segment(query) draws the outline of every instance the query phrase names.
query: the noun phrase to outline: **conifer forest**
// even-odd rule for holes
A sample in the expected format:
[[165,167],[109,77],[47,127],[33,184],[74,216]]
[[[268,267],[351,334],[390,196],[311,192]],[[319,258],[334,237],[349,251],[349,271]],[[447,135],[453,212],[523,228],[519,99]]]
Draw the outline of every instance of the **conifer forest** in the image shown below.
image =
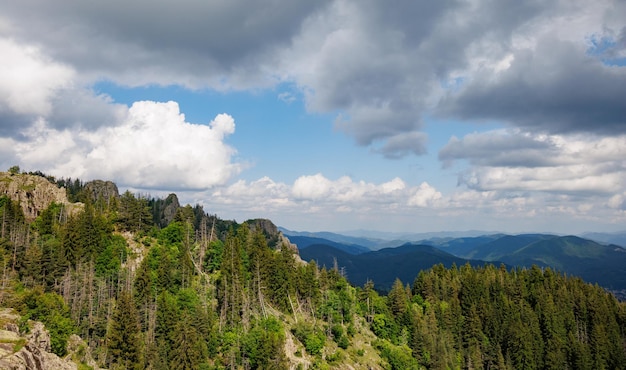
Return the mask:
[[[114,369],[626,369],[626,304],[599,286],[548,268],[525,268],[488,264],[476,268],[468,264],[447,268],[440,264],[415,273],[414,281],[396,281],[389,291],[379,291],[374,280],[362,286],[352,286],[339,266],[322,266],[300,259],[297,248],[268,220],[228,221],[209,213],[200,205],[171,207],[171,200],[127,192],[110,196],[89,192],[80,180],[47,178],[48,183],[66,189],[67,203],[53,201],[37,211],[35,219],[25,216],[21,200],[0,194],[0,306],[19,314],[19,330],[27,333],[30,322],[41,321],[50,333],[51,351],[61,358],[70,357],[79,369],[99,368]],[[68,353],[68,340],[73,334],[80,337],[93,362],[88,362],[77,352]],[[44,175],[12,174],[6,178]],[[165,209],[175,209],[167,218]]]

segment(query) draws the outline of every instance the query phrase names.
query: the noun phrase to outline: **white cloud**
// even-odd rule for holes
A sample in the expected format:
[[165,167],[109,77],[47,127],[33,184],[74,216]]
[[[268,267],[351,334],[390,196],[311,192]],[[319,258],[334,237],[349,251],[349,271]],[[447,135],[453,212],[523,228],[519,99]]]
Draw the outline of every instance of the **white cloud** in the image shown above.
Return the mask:
[[357,207],[388,206],[392,207],[397,204],[407,204],[406,198],[413,189],[408,189],[404,181],[399,178],[395,178],[387,182],[379,184],[370,183],[363,181],[353,181],[350,177],[346,176],[341,177],[336,180],[331,180],[319,173],[311,176],[301,176],[295,180],[291,190],[291,194],[295,200],[303,202],[313,201],[318,205],[322,204],[333,207],[339,205],[344,205],[349,204]]
[[442,198],[442,194],[433,187],[424,181],[419,187],[415,189],[413,195],[408,199],[408,204],[413,206],[424,207],[432,206],[434,203]]
[[66,87],[71,84],[74,77],[74,70],[45,56],[38,47],[20,44],[10,39],[0,37],[0,81],[0,111],[9,110],[16,114],[25,115],[45,115],[51,112],[52,108],[51,100],[57,90]]
[[14,143],[16,159],[25,167],[37,169],[59,176],[78,177],[84,180],[98,178],[115,180],[119,185],[147,189],[153,188],[168,189],[205,189],[224,184],[241,170],[240,165],[230,161],[236,150],[224,142],[225,138],[235,131],[234,119],[226,114],[219,114],[209,125],[187,123],[176,102],[163,103],[144,101],[134,103],[123,122],[111,127],[102,127],[94,131],[83,130],[53,129],[43,119],[22,133],[28,140]]
[[[413,135],[423,129],[423,119],[433,114],[470,120],[497,120],[515,126],[530,127],[554,133],[562,131],[624,133],[622,122],[625,68],[610,68],[601,60],[623,55],[624,3],[618,0],[537,2],[493,1],[448,2],[401,1],[393,7],[375,1],[341,0],[298,2],[271,0],[251,3],[239,0],[226,3],[182,1],[172,4],[141,0],[128,4],[117,1],[85,2],[35,0],[7,2],[0,17],[0,30],[12,37],[2,54],[9,62],[17,52],[34,79],[5,93],[16,111],[46,111],[50,91],[64,84],[67,72],[78,74],[82,87],[102,79],[130,86],[159,84],[223,90],[271,87],[286,82],[300,89],[310,111],[337,114],[336,127],[352,136],[358,144],[368,146],[388,157],[425,154],[424,140],[402,140],[403,134]],[[616,44],[594,56],[594,41],[606,39]],[[33,94],[23,103],[10,97],[17,92]],[[44,80],[42,89],[30,89],[32,82]],[[34,51],[21,45],[37,45]],[[289,101],[292,97],[282,94],[280,98]]]
[[616,194],[613,196],[608,200],[608,205],[609,207],[617,210],[626,211],[626,192],[620,194]]
[[295,197],[303,199],[316,200],[326,197],[330,194],[333,184],[321,174],[317,174],[312,176],[304,176],[300,177],[294,182],[293,189],[293,193]]
[[467,159],[471,167],[462,174],[461,182],[471,188],[483,191],[520,191],[592,194],[610,194],[621,190],[626,182],[626,164],[623,160],[626,156],[626,136],[602,137],[575,135],[558,135],[532,134],[527,132],[498,130],[489,132],[470,134],[461,139],[452,138],[438,155],[449,167],[453,161]]
[[279,225],[298,230],[323,230],[340,231],[349,228],[366,228],[405,231],[420,231],[473,229],[515,232],[539,231],[566,232],[589,230],[595,225],[620,224],[626,215],[622,209],[626,195],[622,194],[613,196],[605,194],[590,195],[581,200],[580,196],[548,192],[532,192],[505,190],[490,190],[462,189],[446,194],[426,182],[410,187],[400,177],[380,184],[361,181],[354,181],[348,177],[329,179],[322,174],[298,177],[292,184],[272,181],[268,176],[251,182],[239,180],[229,186],[219,187],[214,191],[199,193],[178,193],[183,202],[203,204],[208,212],[215,213],[225,218],[244,219],[262,217],[269,218]]

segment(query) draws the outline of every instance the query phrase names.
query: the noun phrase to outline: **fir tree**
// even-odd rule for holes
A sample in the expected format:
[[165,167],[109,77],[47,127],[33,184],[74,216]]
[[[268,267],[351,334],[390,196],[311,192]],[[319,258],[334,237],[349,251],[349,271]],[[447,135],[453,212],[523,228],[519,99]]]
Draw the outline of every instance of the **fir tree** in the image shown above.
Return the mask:
[[117,306],[114,312],[107,335],[107,342],[110,356],[108,360],[110,365],[124,369],[142,369],[141,343],[140,328],[137,311],[132,298],[128,291],[124,291],[120,293],[117,302]]

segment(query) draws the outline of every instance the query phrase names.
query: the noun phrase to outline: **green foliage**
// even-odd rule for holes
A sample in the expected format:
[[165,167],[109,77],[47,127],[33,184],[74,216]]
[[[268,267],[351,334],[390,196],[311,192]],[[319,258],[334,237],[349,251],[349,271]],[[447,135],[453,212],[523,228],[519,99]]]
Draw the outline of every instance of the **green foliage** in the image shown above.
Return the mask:
[[62,211],[62,205],[58,203],[52,202],[48,207],[41,212],[31,225],[31,226],[40,236],[47,235],[56,235],[60,226],[58,220],[60,215]]
[[14,165],[8,169],[8,171],[11,175],[15,175],[20,173],[20,167],[16,165]]
[[342,335],[337,339],[336,340],[338,346],[343,349],[347,349],[348,348],[350,344],[350,340],[349,339],[346,335]]
[[420,367],[416,359],[412,355],[411,350],[407,345],[397,346],[385,340],[380,340],[374,343],[375,347],[380,351],[382,357],[386,359],[390,366],[390,370],[404,370],[419,369]]
[[69,218],[67,222],[60,231],[63,251],[63,258],[70,266],[74,267],[79,263],[96,259],[102,253],[106,246],[110,244],[113,237],[113,229],[111,224],[102,213],[95,210],[91,203],[87,202],[83,211]]
[[127,190],[120,196],[119,203],[119,208],[117,222],[121,229],[127,231],[131,231],[137,233],[147,232],[153,224],[153,218],[146,198],[141,197],[137,197]]
[[275,318],[271,317],[260,321],[255,324],[242,339],[243,353],[248,362],[251,369],[282,369],[287,368],[287,363],[283,348],[285,339],[283,329],[281,323]]
[[222,256],[224,248],[224,243],[220,240],[215,240],[209,243],[209,247],[205,256],[204,267],[209,272],[213,272],[219,269],[221,265],[222,261]]
[[39,288],[33,289],[25,289],[17,298],[15,306],[20,309],[20,313],[26,317],[44,323],[50,334],[51,346],[53,353],[63,357],[66,353],[67,341],[70,335],[76,332],[76,328],[70,316],[69,309],[63,301],[62,297],[54,293],[45,293]]
[[126,240],[122,237],[118,235],[113,235],[107,241],[106,246],[102,252],[97,255],[95,267],[96,273],[103,277],[111,277],[116,275],[120,270],[122,262],[126,261],[128,250]]
[[307,352],[312,355],[316,355],[320,354],[323,349],[325,344],[326,336],[321,330],[315,328],[311,325],[307,323],[302,322],[297,324],[292,328],[292,332],[297,339],[303,344]]
[[107,335],[107,342],[110,355],[108,359],[108,363],[115,366],[120,366],[125,369],[141,369],[142,365],[140,329],[137,312],[131,296],[129,292],[124,291],[119,295],[116,308],[113,314]]
[[326,361],[331,365],[339,363],[344,357],[342,352],[340,351],[336,351],[332,353],[327,355],[326,357]]
[[169,368],[178,370],[189,369],[197,369],[206,366],[205,360],[207,356],[207,352],[206,343],[201,339],[201,334],[193,325],[192,316],[188,311],[183,310],[180,320],[175,323],[174,328],[170,336],[172,345],[170,365]]
[[183,241],[184,235],[184,228],[182,222],[172,222],[166,227],[162,229],[159,233],[158,240],[162,245],[167,246],[173,246],[177,247],[181,245]]

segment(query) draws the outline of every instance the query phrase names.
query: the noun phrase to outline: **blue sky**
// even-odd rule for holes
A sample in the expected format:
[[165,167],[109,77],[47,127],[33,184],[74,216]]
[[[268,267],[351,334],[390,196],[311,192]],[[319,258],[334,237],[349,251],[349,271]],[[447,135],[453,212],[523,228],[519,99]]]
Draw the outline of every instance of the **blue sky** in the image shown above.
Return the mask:
[[183,203],[201,203],[207,211],[228,219],[268,218],[292,230],[337,231],[360,229],[415,232],[474,229],[510,232],[542,231],[564,233],[625,230],[626,212],[626,20],[626,4],[616,0],[548,2],[478,0],[453,2],[403,1],[390,5],[370,1],[336,0],[302,3],[278,0],[157,2],[152,1],[85,3],[37,0],[1,1],[0,25],[0,166],[42,171],[60,177],[113,180],[122,189],[162,197],[174,191]]
[[[331,179],[346,176],[374,183],[385,182],[397,177],[413,182],[426,179],[441,186],[456,187],[456,173],[452,170],[442,171],[437,156],[438,148],[444,146],[452,135],[462,135],[475,131],[474,126],[452,121],[438,122],[431,118],[423,130],[428,133],[428,151],[422,156],[410,156],[389,160],[377,154],[370,148],[357,145],[351,137],[333,128],[333,123],[336,113],[314,114],[307,112],[301,94],[290,85],[281,85],[262,91],[217,92],[212,90],[195,91],[173,86],[160,87],[156,86],[133,88],[123,87],[109,83],[99,83],[93,87],[98,93],[106,94],[119,103],[130,105],[140,100],[163,101],[177,101],[188,122],[207,125],[217,114],[224,113],[232,115],[236,121],[236,133],[227,142],[237,149],[239,160],[250,165],[238,177],[251,181],[266,176],[280,182],[292,182],[303,174],[314,174],[320,172]],[[293,100],[286,101],[279,96],[287,92]],[[481,125],[485,128],[498,126],[493,125]]]

